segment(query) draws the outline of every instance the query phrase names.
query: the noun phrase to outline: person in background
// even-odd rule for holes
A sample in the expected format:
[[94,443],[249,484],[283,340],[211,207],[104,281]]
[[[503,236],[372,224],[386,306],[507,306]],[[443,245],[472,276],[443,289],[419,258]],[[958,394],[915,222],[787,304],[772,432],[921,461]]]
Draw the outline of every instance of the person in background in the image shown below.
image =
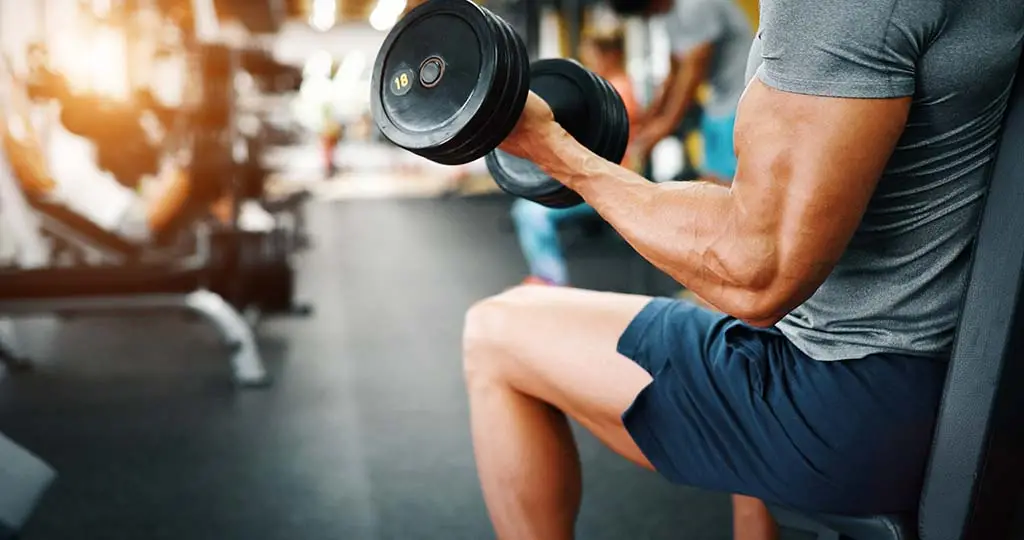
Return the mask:
[[321,130],[321,145],[323,154],[325,179],[330,181],[339,171],[336,159],[336,151],[343,134],[343,127],[338,119],[333,104],[330,100],[325,100],[321,105],[321,112],[323,116],[323,122]]
[[592,31],[585,38],[581,44],[580,51],[580,59],[581,63],[609,82],[622,98],[624,103],[632,126],[638,119],[640,109],[634,91],[632,81],[626,70],[625,49],[625,36],[621,29],[603,31]]
[[[588,205],[584,204],[564,209],[553,209],[525,199],[518,199],[512,205],[512,216],[520,246],[528,265],[530,274],[524,282],[530,284],[567,285],[569,280],[567,268],[557,230],[558,223],[596,215],[595,211]],[[631,80],[625,68],[625,55],[624,36],[621,30],[588,33],[581,44],[580,55],[581,63],[609,82],[622,98],[630,118],[631,136],[635,133],[635,123],[638,118],[639,106],[636,100]]]
[[26,53],[27,73],[28,78],[27,85],[30,98],[37,100],[53,99],[58,97],[64,93],[64,80],[51,70],[48,50],[44,43],[34,42],[28,45]]
[[[501,150],[528,161],[582,196],[640,255],[718,308],[719,314],[679,300],[564,288],[521,286],[475,303],[465,315],[463,359],[477,469],[489,515],[499,538],[574,539],[584,483],[570,417],[620,455],[676,484],[756,497],[803,511],[852,516],[912,512],[917,509],[984,198],[1024,40],[1024,13],[1018,2],[790,0],[764,0],[736,123],[737,171],[729,187],[712,182],[657,184],[593,154],[556,124],[551,107],[534,94]],[[739,538],[775,538],[777,531],[736,528]],[[708,0],[692,1],[706,10],[721,8]]]
[[670,73],[663,82],[651,104],[640,116],[642,127],[635,137],[630,152],[633,159],[645,159],[657,143],[675,133],[686,115],[696,103],[699,90],[703,87],[707,92],[700,124],[704,150],[703,162],[699,171],[703,178],[731,182],[736,168],[736,159],[733,146],[733,129],[737,106],[745,86],[745,69],[753,32],[748,15],[732,0],[611,0],[611,6],[619,15],[664,16],[672,53]]

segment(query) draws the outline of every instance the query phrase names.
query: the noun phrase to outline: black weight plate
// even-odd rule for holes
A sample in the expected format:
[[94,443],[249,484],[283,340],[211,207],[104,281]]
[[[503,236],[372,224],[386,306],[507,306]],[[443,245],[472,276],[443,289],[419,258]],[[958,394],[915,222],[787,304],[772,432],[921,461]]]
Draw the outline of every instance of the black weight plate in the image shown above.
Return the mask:
[[607,106],[610,111],[608,119],[609,123],[608,129],[611,133],[610,144],[601,156],[614,163],[620,163],[625,156],[629,139],[629,121],[627,112],[621,96],[613,86],[605,79],[598,77],[599,82],[605,87]]
[[[465,138],[475,135],[462,132],[480,111],[492,90],[499,67],[499,52],[492,24],[481,8],[466,0],[431,0],[413,10],[399,21],[386,38],[375,61],[372,82],[371,109],[376,124],[384,136],[400,147],[429,154],[431,150],[453,142],[459,147]],[[440,78],[432,84],[424,84],[420,77],[421,66],[428,64],[433,58],[441,60]]]
[[509,66],[511,71],[506,92],[508,99],[503,107],[504,115],[502,121],[491,126],[491,136],[487,143],[486,151],[489,152],[498,146],[514,129],[520,118],[528,97],[531,78],[530,71],[529,53],[523,40],[506,21],[496,17],[497,21],[501,24],[509,41],[510,49],[513,54],[513,60]]
[[420,152],[425,157],[441,164],[454,165],[471,162],[494,146],[486,147],[486,135],[489,125],[500,120],[501,115],[506,114],[504,103],[507,99],[508,84],[512,54],[502,27],[494,15],[482,6],[478,6],[485,18],[496,48],[496,62],[494,76],[490,92],[485,98],[479,109],[464,127],[459,137],[446,144]]
[[531,68],[531,90],[547,102],[554,112],[556,121],[579,142],[591,150],[597,148],[600,134],[599,129],[595,122],[600,120],[600,91],[589,71],[576,61],[565,59],[549,59],[534,62]]
[[[530,200],[552,208],[564,208],[574,206],[582,202],[582,197],[552,178],[543,173],[536,165],[527,160],[513,156],[502,151],[497,150],[487,155],[486,160],[487,167],[497,185],[504,191],[512,195]],[[528,186],[524,186],[523,179],[533,180],[535,184]]]
[[584,199],[575,192],[564,186],[552,196],[541,203],[545,206],[557,209],[568,208],[576,206],[584,202]]
[[608,81],[601,79],[601,83],[608,89],[608,104],[611,111],[609,129],[612,133],[610,145],[604,157],[613,163],[621,163],[625,157],[630,138],[629,118],[626,113],[626,105],[622,97]]
[[[547,102],[554,112],[556,121],[569,133],[586,147],[592,149],[598,146],[600,134],[593,122],[601,116],[602,94],[601,89],[586,69],[575,61],[560,59],[535,61],[531,68],[531,80],[530,89]],[[486,163],[496,183],[505,191],[512,195],[547,204],[569,205],[571,191],[527,160],[518,158],[498,150],[488,155]]]
[[610,149],[614,144],[614,139],[616,138],[615,127],[613,124],[615,115],[612,103],[607,94],[607,88],[601,78],[592,72],[588,71],[588,73],[593,80],[595,90],[594,97],[598,102],[592,107],[600,112],[600,116],[593,121],[594,129],[600,133],[600,141],[597,146],[591,149],[596,154],[603,157],[610,153]]
[[495,78],[493,92],[479,113],[467,127],[465,131],[476,135],[465,139],[465,143],[458,147],[439,149],[441,152],[432,152],[429,158],[439,163],[450,164],[468,163],[484,156],[498,146],[511,132],[522,112],[527,96],[527,87],[529,80],[528,52],[523,41],[508,24],[485,8],[481,8],[488,17],[493,25],[499,52],[498,73]]
[[618,118],[615,100],[609,84],[602,78],[593,73],[592,75],[599,90],[601,104],[602,116],[601,125],[602,123],[603,136],[602,145],[600,149],[594,152],[610,161],[612,161],[616,153],[615,148],[618,143],[619,136],[618,131]]
[[611,95],[610,87],[604,79],[592,73],[596,85],[599,90],[601,104],[602,116],[600,123],[602,128],[602,134],[603,136],[601,149],[595,149],[595,153],[611,161],[610,156],[615,156],[614,148],[618,139],[617,124],[617,117],[614,100]]
[[616,105],[615,106],[619,120],[619,130],[618,128],[619,142],[615,147],[616,155],[621,155],[620,160],[625,157],[630,138],[631,125],[627,109],[624,101],[620,93],[607,80],[605,82],[614,96]]
[[487,168],[497,185],[504,191],[514,196],[524,198],[538,202],[556,192],[563,186],[555,180],[544,174],[536,165],[529,161],[512,155],[500,150],[496,150],[486,156],[485,161]]

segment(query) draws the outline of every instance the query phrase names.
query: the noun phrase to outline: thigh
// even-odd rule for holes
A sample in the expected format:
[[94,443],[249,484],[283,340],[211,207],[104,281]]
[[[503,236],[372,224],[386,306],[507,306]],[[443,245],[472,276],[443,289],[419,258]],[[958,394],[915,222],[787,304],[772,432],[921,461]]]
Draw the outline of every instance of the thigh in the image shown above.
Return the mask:
[[625,429],[621,417],[636,397],[652,380],[647,371],[616,351],[619,338],[637,315],[650,301],[649,297],[564,288],[527,286],[513,289],[481,304],[480,311],[490,311],[492,315],[482,313],[476,318],[486,321],[488,340],[495,340],[508,361],[501,366],[502,377],[517,390],[549,403],[580,423],[611,448],[632,461],[648,468],[652,468]]

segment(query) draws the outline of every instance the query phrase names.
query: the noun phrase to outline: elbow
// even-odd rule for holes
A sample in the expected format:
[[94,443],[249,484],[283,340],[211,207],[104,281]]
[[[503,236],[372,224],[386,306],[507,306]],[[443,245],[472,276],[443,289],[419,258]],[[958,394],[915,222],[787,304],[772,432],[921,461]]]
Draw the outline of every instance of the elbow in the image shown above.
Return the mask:
[[738,314],[732,315],[739,320],[753,327],[766,328],[772,327],[782,319],[787,312],[772,306],[755,306],[745,310]]
[[745,290],[736,300],[728,313],[737,319],[751,326],[765,328],[772,327],[784,317],[789,312],[791,303],[788,297],[779,291],[777,287],[753,290]]
[[794,306],[799,304],[797,291],[792,286],[793,280],[788,277],[774,250],[765,249],[761,250],[747,250],[730,265],[733,269],[729,274],[733,292],[730,300],[720,307],[727,313],[749,325],[759,327],[771,327],[783,318]]

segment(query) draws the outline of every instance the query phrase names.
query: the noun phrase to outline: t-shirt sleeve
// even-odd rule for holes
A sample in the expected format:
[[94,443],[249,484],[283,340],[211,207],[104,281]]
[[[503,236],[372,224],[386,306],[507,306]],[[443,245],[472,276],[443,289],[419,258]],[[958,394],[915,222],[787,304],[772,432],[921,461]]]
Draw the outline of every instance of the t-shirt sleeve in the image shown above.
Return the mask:
[[673,55],[685,55],[700,45],[713,42],[723,35],[726,30],[725,12],[719,2],[733,0],[676,0],[674,9],[666,15],[665,25]]
[[757,76],[764,84],[782,91],[832,97],[863,98],[894,98],[912,95],[915,90],[916,64],[926,43],[927,33],[922,15],[914,16],[911,9],[900,10],[900,0],[774,0],[762,3],[760,30],[758,36],[761,58]]

